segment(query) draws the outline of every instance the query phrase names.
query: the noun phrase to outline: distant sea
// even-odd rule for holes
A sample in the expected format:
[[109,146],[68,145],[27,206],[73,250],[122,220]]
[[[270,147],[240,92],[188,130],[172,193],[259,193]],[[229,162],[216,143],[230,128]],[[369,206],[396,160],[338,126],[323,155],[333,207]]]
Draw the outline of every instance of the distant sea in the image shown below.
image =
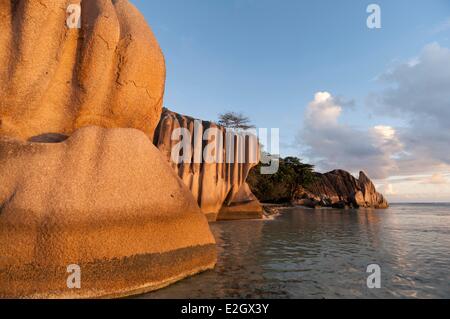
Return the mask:
[[[139,297],[142,298],[421,298],[450,298],[450,204],[393,204],[388,210],[351,210],[343,211],[330,209],[312,210],[301,208],[286,209],[279,217],[271,221],[237,221],[212,224],[212,229],[218,243],[219,260],[216,269],[187,279],[165,289]],[[367,265],[378,264],[381,270],[381,289],[371,289],[367,288]]]

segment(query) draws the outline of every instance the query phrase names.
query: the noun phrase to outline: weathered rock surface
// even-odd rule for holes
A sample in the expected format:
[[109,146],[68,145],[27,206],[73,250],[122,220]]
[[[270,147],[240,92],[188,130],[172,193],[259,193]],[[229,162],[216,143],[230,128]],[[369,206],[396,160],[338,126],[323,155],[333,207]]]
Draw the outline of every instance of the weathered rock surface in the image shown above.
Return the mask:
[[163,99],[165,76],[164,58],[158,44],[145,20],[135,7],[126,0],[107,1],[103,0],[82,1],[81,29],[69,29],[66,25],[66,11],[69,4],[81,1],[57,0],[25,0],[9,1],[0,1],[0,134],[25,139],[49,133],[70,134],[79,128],[92,125],[110,128],[120,127],[140,129],[151,138],[160,117]]
[[337,170],[324,174],[316,173],[316,180],[309,186],[305,189],[300,189],[296,196],[296,204],[303,205],[310,207],[323,207],[346,208],[350,207],[359,208],[369,208],[382,209],[390,207],[388,203],[382,194],[378,193],[372,181],[366,176],[364,172],[360,172],[359,179],[357,179],[347,172],[342,170]]
[[[262,217],[262,208],[257,199],[251,192],[246,182],[249,172],[259,162],[259,145],[256,137],[234,136],[234,148],[227,138],[227,129],[211,122],[197,120],[193,118],[175,113],[165,109],[162,114],[160,123],[155,133],[154,143],[165,156],[179,176],[189,188],[196,199],[201,209],[207,216],[209,220],[224,219],[255,218]],[[172,160],[172,151],[183,139],[178,134],[171,136],[179,128],[188,130],[188,144],[192,147],[188,156],[189,160],[177,163]],[[209,129],[216,129],[223,138],[224,143],[218,143],[216,148],[210,152],[215,157],[219,156],[224,160],[210,163],[204,161],[203,155],[209,140],[209,145],[218,140],[213,132]],[[206,141],[202,141],[203,136],[207,137]]]
[[233,201],[227,205],[223,205],[220,210],[217,219],[220,220],[228,220],[251,219],[262,219],[264,211],[262,206],[259,201],[250,189],[249,185],[245,182],[239,189],[238,193],[233,197]]
[[[0,139],[0,297],[62,298],[95,297],[115,297],[150,291],[214,266],[216,259],[215,241],[211,233],[206,219],[189,190],[176,175],[157,149],[142,132],[134,129],[105,129],[97,127],[88,127],[79,130],[66,140],[58,143],[31,143],[5,137]],[[82,289],[68,289],[66,284],[68,276],[67,265],[78,264],[82,272]]]

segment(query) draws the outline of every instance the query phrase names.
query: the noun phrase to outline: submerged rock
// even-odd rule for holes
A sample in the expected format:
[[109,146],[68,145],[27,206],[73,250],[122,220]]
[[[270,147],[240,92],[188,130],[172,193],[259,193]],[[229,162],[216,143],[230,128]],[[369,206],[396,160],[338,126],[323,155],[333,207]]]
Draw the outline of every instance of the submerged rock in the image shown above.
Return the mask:
[[[143,133],[134,129],[102,129],[95,126],[77,130],[71,137],[60,143],[30,143],[4,137],[0,139],[0,226],[0,298],[55,298],[116,297],[155,290],[188,276],[214,267],[216,260],[215,242],[206,219],[189,190],[176,175],[157,149]],[[73,264],[81,266],[81,289],[68,289],[66,282],[68,277],[67,267]]]
[[82,1],[81,8],[81,29],[71,29],[66,26],[66,10],[69,4],[81,1],[56,0],[48,1],[18,0],[14,1],[0,1],[0,135],[6,135],[26,140],[32,137],[50,133],[69,135],[79,128],[92,125],[110,128],[120,127],[140,129],[151,138],[159,120],[162,107],[165,79],[164,57],[158,44],[143,16],[126,0],[109,1],[95,0]]
[[319,206],[323,207],[346,208],[367,208],[384,209],[390,206],[382,194],[378,193],[372,181],[366,176],[364,172],[360,172],[359,179],[357,179],[347,172],[342,170],[336,170],[323,174],[317,173],[314,182],[308,187],[299,189],[296,195],[296,203],[300,205],[307,204],[308,207],[315,207]]
[[[247,185],[246,180],[250,171],[259,162],[259,145],[256,137],[237,135],[233,137],[234,147],[227,146],[227,130],[223,127],[211,122],[203,121],[175,113],[165,109],[162,114],[160,123],[155,133],[154,143],[165,156],[179,176],[189,188],[196,199],[203,212],[213,221],[219,218],[230,219],[232,214],[232,219],[251,218],[262,218],[262,207]],[[182,139],[177,136],[172,136],[176,129],[185,129],[189,135],[187,143],[190,147],[187,161],[184,160],[180,163],[174,162],[172,156],[173,151]],[[214,143],[215,137],[210,129],[216,129],[223,138],[224,143],[219,143],[214,152],[214,156],[221,155],[222,162],[209,163],[204,160],[203,155],[207,144]],[[206,133],[207,140],[202,140]]]

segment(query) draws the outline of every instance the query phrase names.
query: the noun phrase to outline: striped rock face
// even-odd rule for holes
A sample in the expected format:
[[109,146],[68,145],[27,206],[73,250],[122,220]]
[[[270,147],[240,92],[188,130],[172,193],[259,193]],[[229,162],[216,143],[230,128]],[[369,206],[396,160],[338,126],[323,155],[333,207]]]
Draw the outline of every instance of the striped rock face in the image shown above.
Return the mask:
[[[69,135],[79,128],[92,125],[108,128],[122,127],[140,129],[151,139],[161,113],[165,80],[165,65],[161,50],[149,27],[137,9],[126,0],[92,0],[82,1],[79,13],[68,6],[75,4],[75,9],[80,1],[68,0],[1,0],[0,8],[0,134],[27,140],[32,137],[50,133]],[[70,24],[72,15],[78,14],[81,20],[80,28]]]
[[[188,116],[181,115],[164,109],[161,119],[155,133],[154,143],[169,162],[174,170],[192,192],[202,210],[210,221],[237,219],[255,219],[262,218],[263,210],[258,200],[252,193],[246,182],[250,170],[259,163],[260,149],[256,136],[252,135],[246,137],[239,134],[227,138],[227,129],[212,122],[197,120]],[[178,153],[184,153],[180,163],[174,161],[174,156]],[[177,145],[183,141],[185,147],[182,152],[177,152]],[[205,156],[211,156],[213,160],[208,160]]]
[[[66,140],[55,143],[37,143],[23,142],[9,138],[0,138],[0,217],[0,298],[63,298],[118,297],[147,292],[163,287],[183,278],[214,267],[216,260],[215,242],[206,219],[189,190],[176,175],[157,149],[143,133],[134,129],[105,129],[97,127],[88,127],[79,130]],[[81,272],[81,289],[72,289],[67,284],[69,276],[68,269],[70,265],[77,265]]]

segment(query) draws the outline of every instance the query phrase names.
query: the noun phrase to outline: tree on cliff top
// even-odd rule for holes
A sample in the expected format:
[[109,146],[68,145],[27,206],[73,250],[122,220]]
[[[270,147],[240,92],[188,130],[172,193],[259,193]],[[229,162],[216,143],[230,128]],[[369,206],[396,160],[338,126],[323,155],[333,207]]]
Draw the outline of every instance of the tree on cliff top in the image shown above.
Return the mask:
[[314,180],[314,166],[312,165],[303,163],[300,159],[293,157],[279,158],[279,169],[276,174],[268,175],[264,175],[260,173],[262,164],[260,164],[251,171],[247,181],[256,197],[263,202],[282,203],[292,201],[299,187],[305,187],[311,184]]
[[251,124],[250,118],[245,116],[241,113],[231,112],[225,112],[227,113],[219,114],[219,119],[218,124],[226,128],[238,130],[248,130],[254,128],[255,128],[255,126]]
[[292,201],[299,187],[300,186],[304,187],[310,185],[314,180],[314,166],[309,164],[302,163],[301,160],[295,157],[288,157],[283,160],[283,165],[287,166],[288,172],[288,177],[286,182],[288,185],[289,196]]

